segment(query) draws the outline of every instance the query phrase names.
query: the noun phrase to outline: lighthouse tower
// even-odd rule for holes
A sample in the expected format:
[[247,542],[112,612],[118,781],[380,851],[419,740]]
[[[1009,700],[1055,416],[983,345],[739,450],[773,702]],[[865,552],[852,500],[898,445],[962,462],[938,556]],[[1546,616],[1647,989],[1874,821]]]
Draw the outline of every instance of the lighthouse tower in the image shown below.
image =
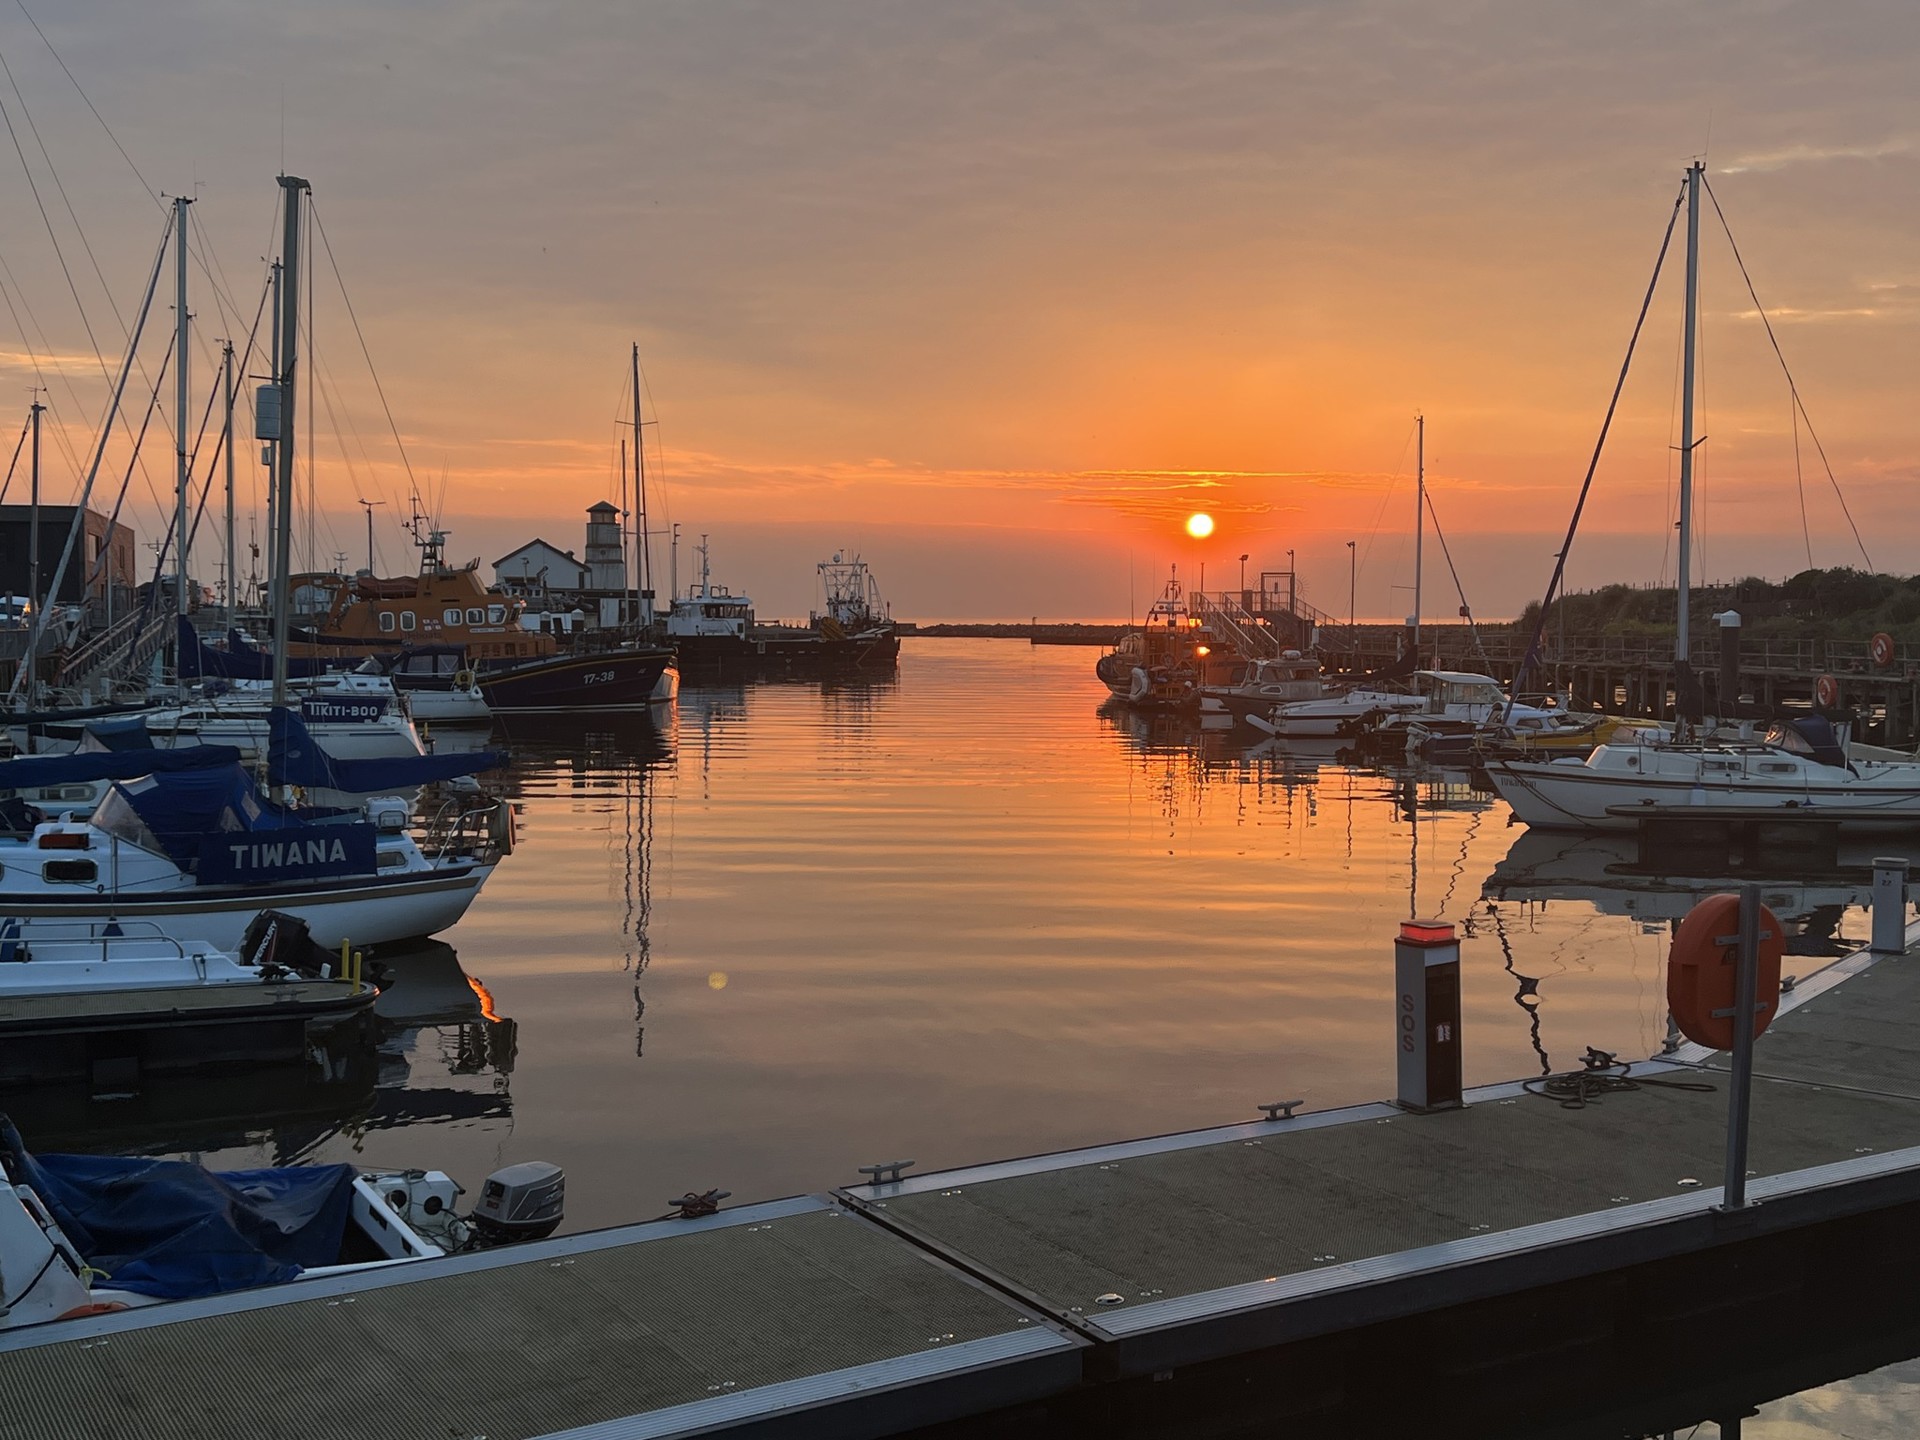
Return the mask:
[[595,591],[616,592],[624,590],[627,584],[625,558],[617,508],[609,502],[602,501],[589,508],[584,557],[588,573],[588,588]]

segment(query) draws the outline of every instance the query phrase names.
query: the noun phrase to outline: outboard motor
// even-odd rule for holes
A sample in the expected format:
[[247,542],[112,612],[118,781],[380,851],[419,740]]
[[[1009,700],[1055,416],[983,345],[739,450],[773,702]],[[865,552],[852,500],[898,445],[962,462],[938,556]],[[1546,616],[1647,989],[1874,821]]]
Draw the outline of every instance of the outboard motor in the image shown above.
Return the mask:
[[242,938],[236,958],[239,963],[312,978],[322,975],[335,958],[312,941],[307,922],[300,917],[283,912],[268,910],[259,913],[249,925]]
[[503,1244],[545,1238],[555,1230],[563,1217],[564,1173],[560,1167],[544,1161],[529,1161],[507,1166],[489,1175],[483,1184],[480,1199],[469,1218],[487,1244]]

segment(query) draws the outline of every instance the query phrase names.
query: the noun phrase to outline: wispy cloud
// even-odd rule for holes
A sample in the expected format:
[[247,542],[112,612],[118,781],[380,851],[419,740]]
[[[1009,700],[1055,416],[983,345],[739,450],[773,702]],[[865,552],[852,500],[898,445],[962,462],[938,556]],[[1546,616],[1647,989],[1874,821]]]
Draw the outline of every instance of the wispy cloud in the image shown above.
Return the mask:
[[1793,166],[1827,163],[1838,160],[1877,160],[1904,157],[1913,153],[1913,142],[1905,138],[1895,138],[1868,145],[1838,146],[1793,145],[1781,149],[1738,157],[1730,164],[1718,167],[1721,174],[1775,171]]

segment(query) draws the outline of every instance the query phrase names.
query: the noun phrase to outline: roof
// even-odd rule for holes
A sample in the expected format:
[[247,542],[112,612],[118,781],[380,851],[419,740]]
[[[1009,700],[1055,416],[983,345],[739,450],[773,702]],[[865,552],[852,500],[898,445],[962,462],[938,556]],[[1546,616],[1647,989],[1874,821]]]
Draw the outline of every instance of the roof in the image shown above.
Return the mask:
[[556,546],[540,537],[534,537],[492,563],[495,569],[535,546],[543,546],[554,553],[563,555],[571,562],[577,565],[582,564],[575,557],[572,551]]
[[1490,676],[1480,673],[1433,670],[1420,670],[1413,673],[1419,676],[1430,678],[1446,683],[1498,685],[1499,682]]
[[618,507],[608,501],[603,500],[588,508],[588,514],[594,514],[603,511],[618,514]]

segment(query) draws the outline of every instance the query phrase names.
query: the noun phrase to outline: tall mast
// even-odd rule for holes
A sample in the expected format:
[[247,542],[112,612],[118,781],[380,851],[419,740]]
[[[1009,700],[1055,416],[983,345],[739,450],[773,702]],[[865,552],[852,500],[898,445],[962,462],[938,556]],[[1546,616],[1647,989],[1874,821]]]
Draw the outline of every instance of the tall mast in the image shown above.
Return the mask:
[[284,273],[280,276],[278,346],[275,381],[279,394],[279,431],[275,452],[277,506],[272,543],[271,577],[273,604],[273,705],[284,706],[287,701],[291,552],[291,519],[298,341],[300,197],[311,189],[306,180],[282,174],[278,179],[284,193],[282,257]]
[[237,562],[235,532],[235,464],[234,455],[235,437],[233,425],[235,402],[233,367],[234,348],[230,340],[223,343],[224,450],[226,502],[225,530],[226,578],[226,625],[231,630],[235,617],[235,591],[237,575]]
[[1424,414],[1416,416],[1417,434],[1417,468],[1415,546],[1415,578],[1413,584],[1412,634],[1416,658],[1421,637],[1424,521],[1425,501],[1424,474]]
[[46,407],[37,400],[37,391],[30,407],[31,432],[29,568],[29,583],[28,598],[32,612],[36,618],[42,607],[40,553],[41,415]]
[[[270,428],[261,417],[256,417],[257,437],[267,442],[263,452],[263,460],[269,471],[266,502],[267,558],[270,570],[273,560],[273,537],[277,528],[278,501],[277,496],[278,454],[280,434],[276,411],[274,423]],[[271,382],[276,391],[279,371],[281,315],[284,266],[277,258],[271,265],[271,329],[270,370]],[[258,560],[257,550],[254,559]]]
[[[29,565],[29,585],[28,596],[33,624],[37,627],[41,620],[42,607],[40,557],[41,427],[41,415],[46,407],[38,401],[37,392],[30,408],[31,432]],[[37,675],[33,654],[30,650],[22,664],[28,668],[27,707],[31,711],[36,705]],[[111,594],[111,570],[107,592]]]
[[1697,344],[1699,188],[1705,165],[1697,161],[1687,169],[1688,215],[1683,369],[1683,391],[1679,480],[1679,548],[1677,570],[1677,618],[1675,660],[1681,666],[1690,664],[1690,565],[1692,545],[1692,492],[1695,440],[1695,369]]
[[633,387],[635,507],[638,523],[635,572],[639,598],[648,624],[652,622],[654,594],[650,570],[650,544],[645,487],[644,443],[638,346],[635,341],[632,346],[632,383]]
[[175,373],[176,377],[176,531],[175,540],[177,613],[183,617],[188,613],[187,589],[188,575],[188,498],[190,483],[188,454],[189,402],[188,227],[187,207],[192,203],[186,195],[175,197],[176,297]]

